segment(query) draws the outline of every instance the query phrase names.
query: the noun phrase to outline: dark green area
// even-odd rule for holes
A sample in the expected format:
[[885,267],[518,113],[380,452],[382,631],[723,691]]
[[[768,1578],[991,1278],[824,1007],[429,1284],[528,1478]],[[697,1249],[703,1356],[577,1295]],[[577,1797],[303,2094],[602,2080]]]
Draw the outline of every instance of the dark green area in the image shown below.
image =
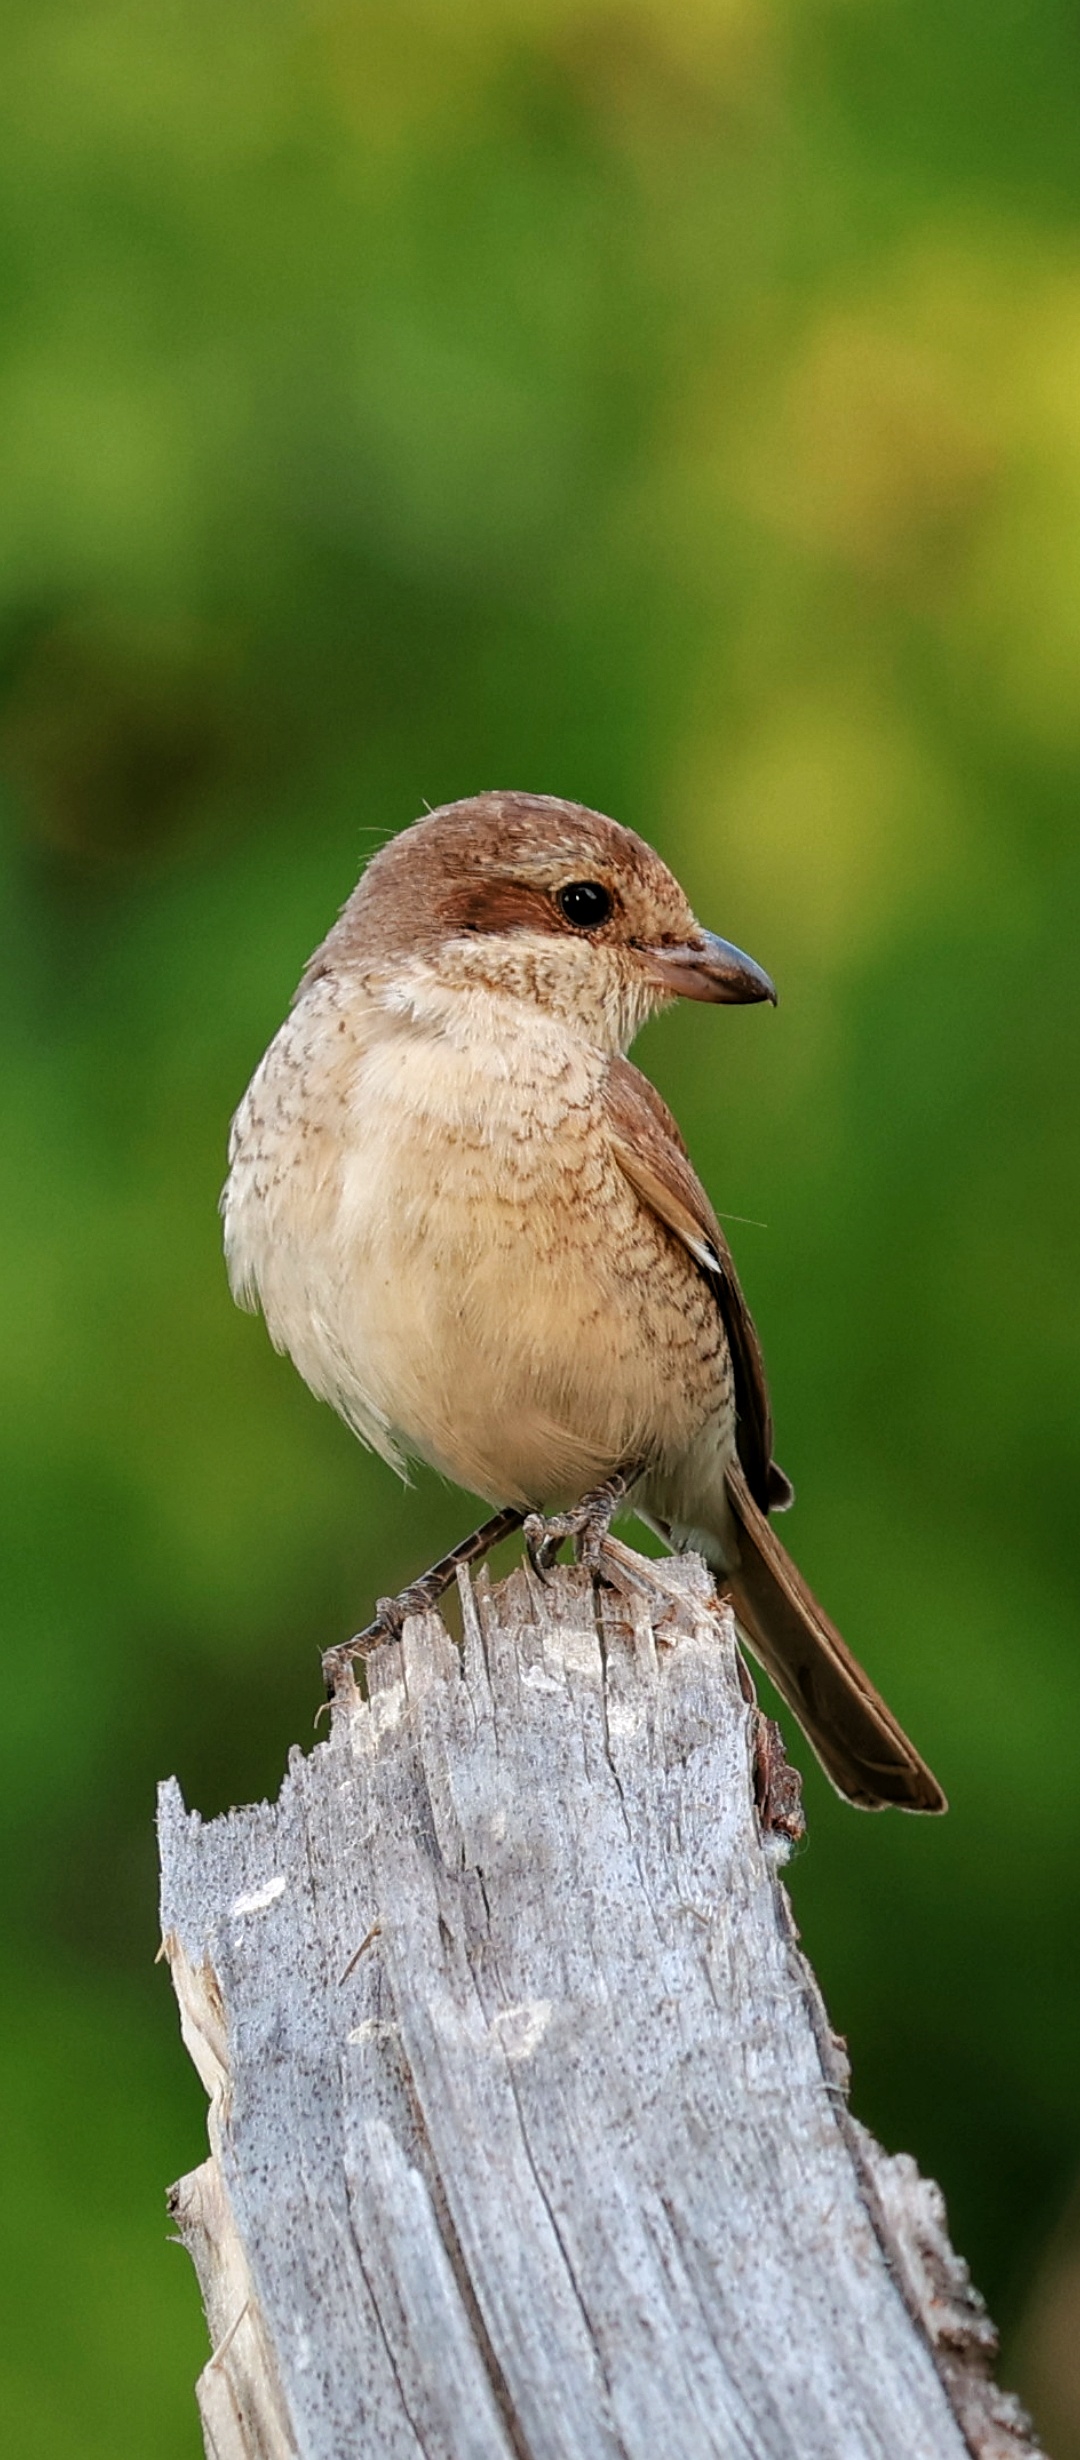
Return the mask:
[[192,2460],[203,2329],[187,2261],[166,2243],[162,2189],[203,2152],[202,2103],[154,1956],[153,1780],[173,1770],[203,1812],[271,1790],[319,1704],[318,1652],[469,1524],[471,1505],[425,1477],[407,1495],[308,1394],[226,1295],[215,1212],[228,1117],[303,965],[372,845],[430,803],[493,784],[593,801],[656,839],[711,922],[779,977],[779,1013],[679,1013],[642,1044],[730,1228],[772,1367],[781,1457],[799,1489],[790,1542],[948,1788],[946,1823],[855,1816],[809,1772],[810,1837],[791,1878],[805,1939],[852,2052],[858,2114],[943,2181],[956,2237],[1004,2324],[1015,2325],[1080,2155],[1076,1584],[1080,584],[1080,35],[1072,8],[755,0],[339,0],[339,6],[24,0],[7,11],[0,104],[0,755],[3,829],[4,1515],[9,1603],[0,1718],[7,2258],[3,2408],[25,2460]]

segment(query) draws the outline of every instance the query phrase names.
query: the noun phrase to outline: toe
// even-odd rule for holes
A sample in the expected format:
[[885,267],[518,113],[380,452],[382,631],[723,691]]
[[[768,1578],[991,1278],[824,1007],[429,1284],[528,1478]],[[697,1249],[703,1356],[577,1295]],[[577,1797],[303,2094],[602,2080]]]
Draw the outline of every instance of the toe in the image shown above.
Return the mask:
[[523,1524],[523,1534],[527,1557],[531,1567],[538,1577],[543,1579],[549,1566],[544,1562],[548,1536],[548,1524],[540,1513],[529,1514]]
[[411,1609],[406,1595],[381,1597],[376,1600],[375,1622],[393,1639],[400,1638],[406,1616]]

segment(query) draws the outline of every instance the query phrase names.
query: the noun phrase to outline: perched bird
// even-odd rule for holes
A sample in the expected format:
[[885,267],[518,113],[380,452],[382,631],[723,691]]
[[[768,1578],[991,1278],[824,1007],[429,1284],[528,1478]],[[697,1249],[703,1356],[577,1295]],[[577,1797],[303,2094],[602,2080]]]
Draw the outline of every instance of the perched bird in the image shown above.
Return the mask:
[[678,1547],[699,1547],[730,1593],[740,1629],[797,1717],[834,1785],[855,1804],[943,1810],[939,1786],[817,1603],[769,1525],[792,1491],[772,1456],[772,1421],[761,1352],[724,1236],[667,1106],[624,1054],[643,1022],[679,997],[722,1003],[776,999],[770,979],[748,956],[700,927],[675,877],[643,839],[607,817],[554,797],[489,792],[435,810],[379,849],[303,975],[291,1012],[260,1064],[233,1122],[223,1207],[230,1282],[313,1389],[395,1468],[416,1457],[499,1508],[494,1519],[397,1601],[379,1601],[386,1627],[526,1515],[536,1560],[546,1562],[565,1533],[590,1540],[625,1502]]

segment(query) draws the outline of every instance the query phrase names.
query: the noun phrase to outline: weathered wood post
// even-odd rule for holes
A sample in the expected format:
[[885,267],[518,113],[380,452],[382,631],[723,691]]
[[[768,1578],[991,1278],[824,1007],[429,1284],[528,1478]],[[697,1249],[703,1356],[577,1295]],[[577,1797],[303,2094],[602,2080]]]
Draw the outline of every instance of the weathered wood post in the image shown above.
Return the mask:
[[940,2196],[905,2157],[887,2157],[847,2114],[845,2062],[798,1944],[778,1870],[796,1811],[790,1782],[741,1683],[732,1624],[696,1558],[652,1566],[609,1540],[610,1590],[576,1570],[463,1586],[464,1652],[430,1613],[370,1659],[367,1701],[349,1680],[324,1743],[291,1761],[280,1799],[202,1825],[169,1783],[161,1797],[162,1924],[187,2044],[210,2095],[210,2159],[172,2191],[172,2211],[200,2274],[214,2351],[197,2387],[208,2454],[221,2460],[935,2460],[1017,2460],[1036,2449],[1018,2404],[992,2386],[993,2331],[945,2234]]

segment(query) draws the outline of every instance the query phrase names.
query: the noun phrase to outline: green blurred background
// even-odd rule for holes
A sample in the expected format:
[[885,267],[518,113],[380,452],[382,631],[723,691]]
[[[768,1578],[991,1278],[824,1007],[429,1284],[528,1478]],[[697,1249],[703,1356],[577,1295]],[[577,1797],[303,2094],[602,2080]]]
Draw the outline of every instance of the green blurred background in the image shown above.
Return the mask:
[[273,1788],[319,1702],[318,1651],[470,1523],[470,1504],[429,1480],[399,1491],[228,1303],[215,1216],[228,1117],[302,967],[373,844],[431,803],[497,784],[588,800],[654,837],[713,926],[751,949],[780,980],[779,1014],[682,1012],[653,1028],[640,1053],[677,1109],[731,1233],[769,1355],[797,1554],[948,1786],[947,1823],[853,1816],[808,1772],[809,1841],[791,1875],[803,1932],[853,2056],[855,2110],[943,2182],[952,2222],[1060,2460],[1080,2451],[1080,2105],[1077,1150],[1080,725],[1080,19],[1057,0],[374,0],[8,0],[0,78],[0,750],[5,878],[0,1162],[7,1180],[2,1478],[10,1608],[1,1705],[6,2253],[2,2413],[22,2460],[195,2460],[203,2320],[186,2257],[166,2242],[162,2189],[204,2150],[203,2103],[155,1956],[153,1780],[173,1769],[204,1813]]

